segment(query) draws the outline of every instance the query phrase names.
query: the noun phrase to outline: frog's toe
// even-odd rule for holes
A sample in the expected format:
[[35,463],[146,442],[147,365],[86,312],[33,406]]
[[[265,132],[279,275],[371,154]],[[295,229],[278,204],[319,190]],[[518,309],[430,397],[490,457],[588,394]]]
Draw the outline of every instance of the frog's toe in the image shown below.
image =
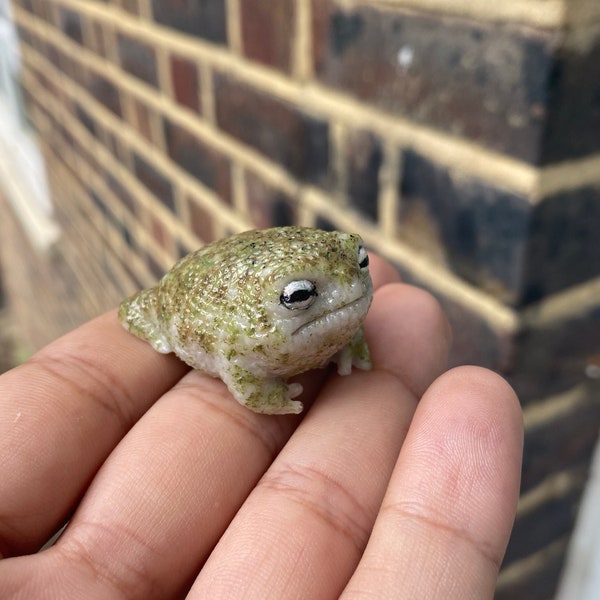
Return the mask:
[[303,390],[303,386],[299,383],[291,383],[289,384],[288,385],[288,395],[289,399],[295,398],[301,394]]

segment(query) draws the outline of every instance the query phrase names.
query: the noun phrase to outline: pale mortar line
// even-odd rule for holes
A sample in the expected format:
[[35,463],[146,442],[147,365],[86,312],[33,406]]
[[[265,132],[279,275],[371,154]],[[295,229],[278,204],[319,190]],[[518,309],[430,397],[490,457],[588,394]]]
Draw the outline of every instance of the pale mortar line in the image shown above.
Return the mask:
[[237,212],[240,215],[247,219],[249,214],[248,198],[245,183],[245,176],[243,167],[236,163],[231,165],[231,183],[232,189],[233,205]]
[[579,316],[584,312],[590,311],[600,307],[600,275],[581,283],[574,285],[562,291],[557,292],[533,305],[526,307],[522,312],[523,324],[529,327],[538,328],[556,324]]
[[517,518],[524,515],[530,514],[549,500],[559,499],[567,495],[578,483],[583,483],[582,470],[577,468],[567,471],[561,471],[553,473],[548,476],[540,483],[532,489],[524,493],[519,499],[517,511]]
[[216,120],[215,99],[212,69],[204,63],[201,63],[199,68],[200,84],[200,100],[202,112],[202,116],[206,122],[216,129]]
[[523,416],[524,426],[526,430],[558,419],[563,415],[567,415],[575,407],[589,403],[589,388],[584,384],[575,387],[565,392],[550,397],[543,400],[532,402],[523,409]]
[[241,10],[239,2],[244,0],[225,0],[225,4],[227,27],[227,35],[229,47],[234,54],[239,55],[243,55],[243,43],[241,29]]
[[400,154],[397,146],[386,141],[383,141],[383,152],[384,156],[382,165],[380,169],[378,182],[379,186],[378,209],[378,220],[382,235],[386,238],[394,238],[398,231],[399,215],[402,199],[399,194],[398,185],[400,174]]
[[558,192],[580,188],[587,185],[600,187],[600,152],[595,154],[574,160],[570,160],[542,168],[540,175],[538,194],[538,198],[543,198]]
[[[279,98],[310,112],[343,119],[350,124],[374,129],[380,134],[397,138],[398,142],[408,147],[415,147],[441,164],[489,181],[507,189],[530,196],[534,194],[537,183],[538,173],[535,167],[475,144],[414,123],[396,116],[392,116],[317,83],[301,85],[272,70],[235,56],[227,51],[196,39],[191,41],[183,36],[166,32],[164,28],[123,18],[116,23],[118,27],[150,43],[160,41],[181,52],[195,56],[228,73],[252,87]],[[85,6],[100,18],[113,23],[116,16],[95,2],[93,7]],[[60,0],[65,5],[80,8],[82,0]],[[51,33],[54,41],[60,44],[63,36]],[[78,46],[77,53],[83,50]]]
[[431,262],[413,250],[398,242],[383,238],[378,227],[364,222],[358,214],[348,211],[339,211],[333,206],[328,197],[319,190],[308,186],[301,191],[302,201],[311,208],[345,230],[359,232],[366,244],[385,257],[400,264],[405,268],[415,274],[415,278],[420,281],[431,290],[458,302],[467,309],[471,309],[495,327],[499,327],[510,333],[515,332],[519,324],[518,315],[514,310]]
[[[566,17],[565,13],[564,0],[505,0],[501,2],[491,2],[487,0],[376,0],[373,4],[391,8],[405,8],[423,12],[433,13],[437,16],[452,15],[480,20],[516,22],[543,28],[559,28],[564,25]],[[342,4],[353,7],[360,3],[355,1],[343,0]]]
[[313,77],[312,42],[311,30],[312,8],[310,0],[295,0],[295,24],[294,39],[292,47],[293,64],[292,69],[293,77],[300,82],[304,82]]

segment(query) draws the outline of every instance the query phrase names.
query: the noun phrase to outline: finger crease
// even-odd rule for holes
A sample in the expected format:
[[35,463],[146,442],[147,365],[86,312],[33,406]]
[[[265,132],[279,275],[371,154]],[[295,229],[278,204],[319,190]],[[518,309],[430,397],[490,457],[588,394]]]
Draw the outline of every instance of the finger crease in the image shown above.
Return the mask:
[[[45,371],[57,380],[68,382],[73,391],[92,400],[97,405],[116,417],[123,430],[127,431],[135,419],[123,409],[127,406],[133,406],[132,397],[119,381],[108,374],[99,370],[96,364],[87,360],[81,356],[62,354],[58,356],[45,355],[32,358],[33,364]],[[95,384],[91,387],[85,385],[85,379]]]
[[[153,551],[138,535],[122,527],[116,530],[98,523],[86,522],[79,522],[70,533],[52,548],[61,556],[65,564],[75,564],[88,572],[90,581],[100,581],[109,585],[124,599],[147,598],[165,598],[165,591],[156,577],[142,566],[148,562],[146,554]],[[95,544],[83,540],[95,540]],[[133,563],[138,559],[137,568]]]
[[287,467],[279,471],[276,475],[267,473],[259,483],[259,487],[263,487],[276,493],[286,495],[288,499],[296,503],[323,522],[330,528],[350,541],[360,555],[363,552],[371,530],[374,516],[342,485],[323,472],[317,469],[306,467],[299,468]]
[[410,520],[417,521],[433,529],[447,532],[452,536],[464,542],[473,549],[497,570],[499,570],[502,561],[502,557],[493,552],[488,544],[479,542],[474,538],[464,529],[459,528],[446,524],[432,516],[428,516],[420,510],[421,505],[410,503],[394,503],[381,506],[381,514],[388,512]]

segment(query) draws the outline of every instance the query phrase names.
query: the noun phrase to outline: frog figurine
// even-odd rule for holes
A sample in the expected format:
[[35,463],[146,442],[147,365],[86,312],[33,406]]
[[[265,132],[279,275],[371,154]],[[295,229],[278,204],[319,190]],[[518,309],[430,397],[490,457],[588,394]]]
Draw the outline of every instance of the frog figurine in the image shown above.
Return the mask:
[[142,291],[121,302],[118,317],[127,330],[148,342],[160,353],[173,352],[191,367],[222,379],[236,400],[255,412],[269,414],[301,413],[303,406],[296,398],[303,391],[300,383],[286,383],[286,378],[335,361],[339,375],[349,375],[353,366],[369,370],[371,364],[362,324],[371,302],[373,289],[368,267],[369,259],[360,237],[355,234],[296,226],[247,231],[212,243],[182,258],[154,287]]

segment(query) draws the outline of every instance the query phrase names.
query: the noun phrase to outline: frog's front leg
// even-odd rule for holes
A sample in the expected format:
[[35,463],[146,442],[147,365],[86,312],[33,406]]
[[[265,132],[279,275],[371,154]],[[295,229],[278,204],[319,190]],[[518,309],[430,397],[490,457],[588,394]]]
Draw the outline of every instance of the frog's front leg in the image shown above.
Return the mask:
[[287,384],[284,380],[279,377],[266,378],[257,376],[238,365],[233,364],[228,367],[222,377],[228,388],[238,402],[256,412],[264,414],[300,414],[304,408],[302,402],[291,400],[302,393],[302,385],[298,383]]
[[364,335],[362,326],[356,333],[352,340],[337,353],[332,359],[337,365],[337,370],[340,375],[350,375],[353,366],[363,370],[369,370],[372,366],[369,350]]

